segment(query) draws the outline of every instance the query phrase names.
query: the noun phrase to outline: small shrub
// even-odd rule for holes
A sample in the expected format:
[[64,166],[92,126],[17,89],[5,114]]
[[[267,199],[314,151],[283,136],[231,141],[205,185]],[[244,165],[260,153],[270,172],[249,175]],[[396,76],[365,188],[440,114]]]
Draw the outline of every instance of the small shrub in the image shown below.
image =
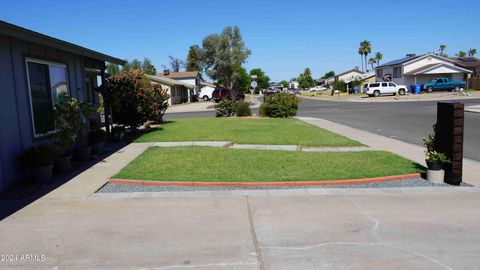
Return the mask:
[[268,117],[279,118],[285,118],[297,115],[296,114],[298,109],[298,105],[300,101],[297,96],[291,94],[285,93],[279,93],[266,97],[265,101],[266,107],[266,114]]
[[53,164],[57,155],[57,150],[55,146],[51,144],[44,144],[42,145],[34,146],[28,149],[23,152],[20,158],[21,164],[24,169],[27,169],[41,167],[51,165]]
[[339,90],[341,92],[346,92],[347,86],[346,88],[347,84],[342,80],[338,80],[340,81],[336,81],[333,88],[335,90]]
[[266,103],[262,103],[259,108],[259,116],[262,117],[267,117],[267,115],[268,105]]
[[101,129],[97,129],[97,130],[90,131],[89,136],[89,144],[92,145],[106,141],[107,136],[105,131]]
[[248,103],[244,102],[242,102],[238,104],[236,110],[236,114],[238,117],[251,116],[251,110]]
[[216,113],[216,117],[230,117],[235,115],[237,109],[238,103],[239,102],[227,99],[224,99],[219,102],[219,103],[215,105]]

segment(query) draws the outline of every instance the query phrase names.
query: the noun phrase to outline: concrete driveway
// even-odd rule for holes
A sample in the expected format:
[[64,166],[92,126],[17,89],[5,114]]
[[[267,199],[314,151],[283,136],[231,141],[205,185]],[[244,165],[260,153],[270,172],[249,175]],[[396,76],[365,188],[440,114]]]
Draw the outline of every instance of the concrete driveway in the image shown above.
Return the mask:
[[372,189],[365,190],[349,189],[315,189],[256,191],[218,191],[102,194],[81,199],[44,198],[0,222],[0,254],[32,254],[46,257],[44,262],[0,262],[2,269],[477,269],[480,264],[480,188],[440,188]]

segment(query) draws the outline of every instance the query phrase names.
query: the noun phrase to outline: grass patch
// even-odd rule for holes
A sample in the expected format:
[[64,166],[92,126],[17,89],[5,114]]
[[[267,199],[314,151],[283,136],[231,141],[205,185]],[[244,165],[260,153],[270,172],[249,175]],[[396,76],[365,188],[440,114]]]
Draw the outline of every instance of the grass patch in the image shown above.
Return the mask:
[[411,173],[422,172],[423,168],[411,161],[387,152],[377,151],[325,153],[318,153],[233,149],[202,147],[183,147],[165,148],[151,147],[145,152],[119,172],[114,178],[163,181],[238,181],[247,182],[270,181],[330,180],[349,179],[397,175]]
[[290,145],[321,146],[359,146],[363,144],[296,119],[248,118],[193,118],[191,119],[182,119],[171,121],[161,127],[138,138],[135,142],[153,142],[176,141],[231,141],[241,144],[272,144],[279,145],[283,144]]

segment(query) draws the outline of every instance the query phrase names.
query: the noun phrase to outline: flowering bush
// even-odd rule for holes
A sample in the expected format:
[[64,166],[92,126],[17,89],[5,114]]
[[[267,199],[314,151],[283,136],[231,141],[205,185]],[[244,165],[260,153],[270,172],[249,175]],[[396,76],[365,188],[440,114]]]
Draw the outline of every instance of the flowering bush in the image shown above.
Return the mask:
[[150,80],[139,70],[131,70],[122,72],[113,77],[108,78],[103,86],[102,93],[107,102],[111,106],[113,122],[116,124],[124,125],[129,127],[135,129],[148,120],[161,121],[164,113],[168,106],[168,101],[169,95],[165,92],[160,85],[152,84]]

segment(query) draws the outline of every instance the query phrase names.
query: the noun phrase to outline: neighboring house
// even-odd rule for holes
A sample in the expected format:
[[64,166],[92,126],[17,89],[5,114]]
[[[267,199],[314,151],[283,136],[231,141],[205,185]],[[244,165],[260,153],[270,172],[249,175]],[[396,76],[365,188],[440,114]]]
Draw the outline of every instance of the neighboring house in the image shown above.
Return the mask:
[[172,72],[168,71],[170,70],[164,70],[164,72],[162,73],[157,74],[157,76],[162,77],[164,77],[184,82],[185,83],[196,86],[193,90],[193,93],[190,93],[190,95],[198,95],[200,91],[201,87],[201,84],[202,80],[199,72],[197,71],[174,72]]
[[195,86],[181,81],[179,81],[165,77],[146,75],[147,79],[148,78],[154,83],[160,84],[164,90],[166,90],[170,97],[168,100],[168,104],[171,105],[190,102],[191,94]]
[[295,80],[291,81],[290,80],[288,87],[288,88],[293,89],[299,89],[299,82]]
[[398,84],[403,84],[408,86],[412,86],[418,84],[422,84],[430,81],[434,78],[441,77],[445,77],[454,81],[465,81],[466,75],[472,71],[455,65],[455,61],[435,54],[429,53],[430,54],[420,55],[419,56],[410,54],[403,58],[391,61],[379,66],[375,69],[376,73],[376,80],[381,82],[390,80]]
[[347,82],[347,83],[355,80],[356,79],[360,79],[363,75],[365,73],[355,68],[341,73],[334,76],[334,81],[342,81]]
[[466,85],[467,88],[480,89],[480,59],[474,57],[468,56],[470,57],[460,57],[450,58],[455,61],[456,65],[472,71],[471,76]]
[[199,98],[204,100],[205,101],[211,100],[213,92],[215,90],[216,86],[214,83],[208,82],[201,82],[201,89],[198,95]]
[[106,62],[124,65],[125,61],[120,59],[26,29],[0,20],[0,89],[1,93],[0,104],[0,192],[12,185],[22,176],[19,169],[18,158],[23,151],[36,143],[42,143],[45,132],[55,132],[55,124],[50,112],[58,94],[67,93],[81,101],[88,101],[94,105],[99,103],[99,95],[93,90],[103,81]]

